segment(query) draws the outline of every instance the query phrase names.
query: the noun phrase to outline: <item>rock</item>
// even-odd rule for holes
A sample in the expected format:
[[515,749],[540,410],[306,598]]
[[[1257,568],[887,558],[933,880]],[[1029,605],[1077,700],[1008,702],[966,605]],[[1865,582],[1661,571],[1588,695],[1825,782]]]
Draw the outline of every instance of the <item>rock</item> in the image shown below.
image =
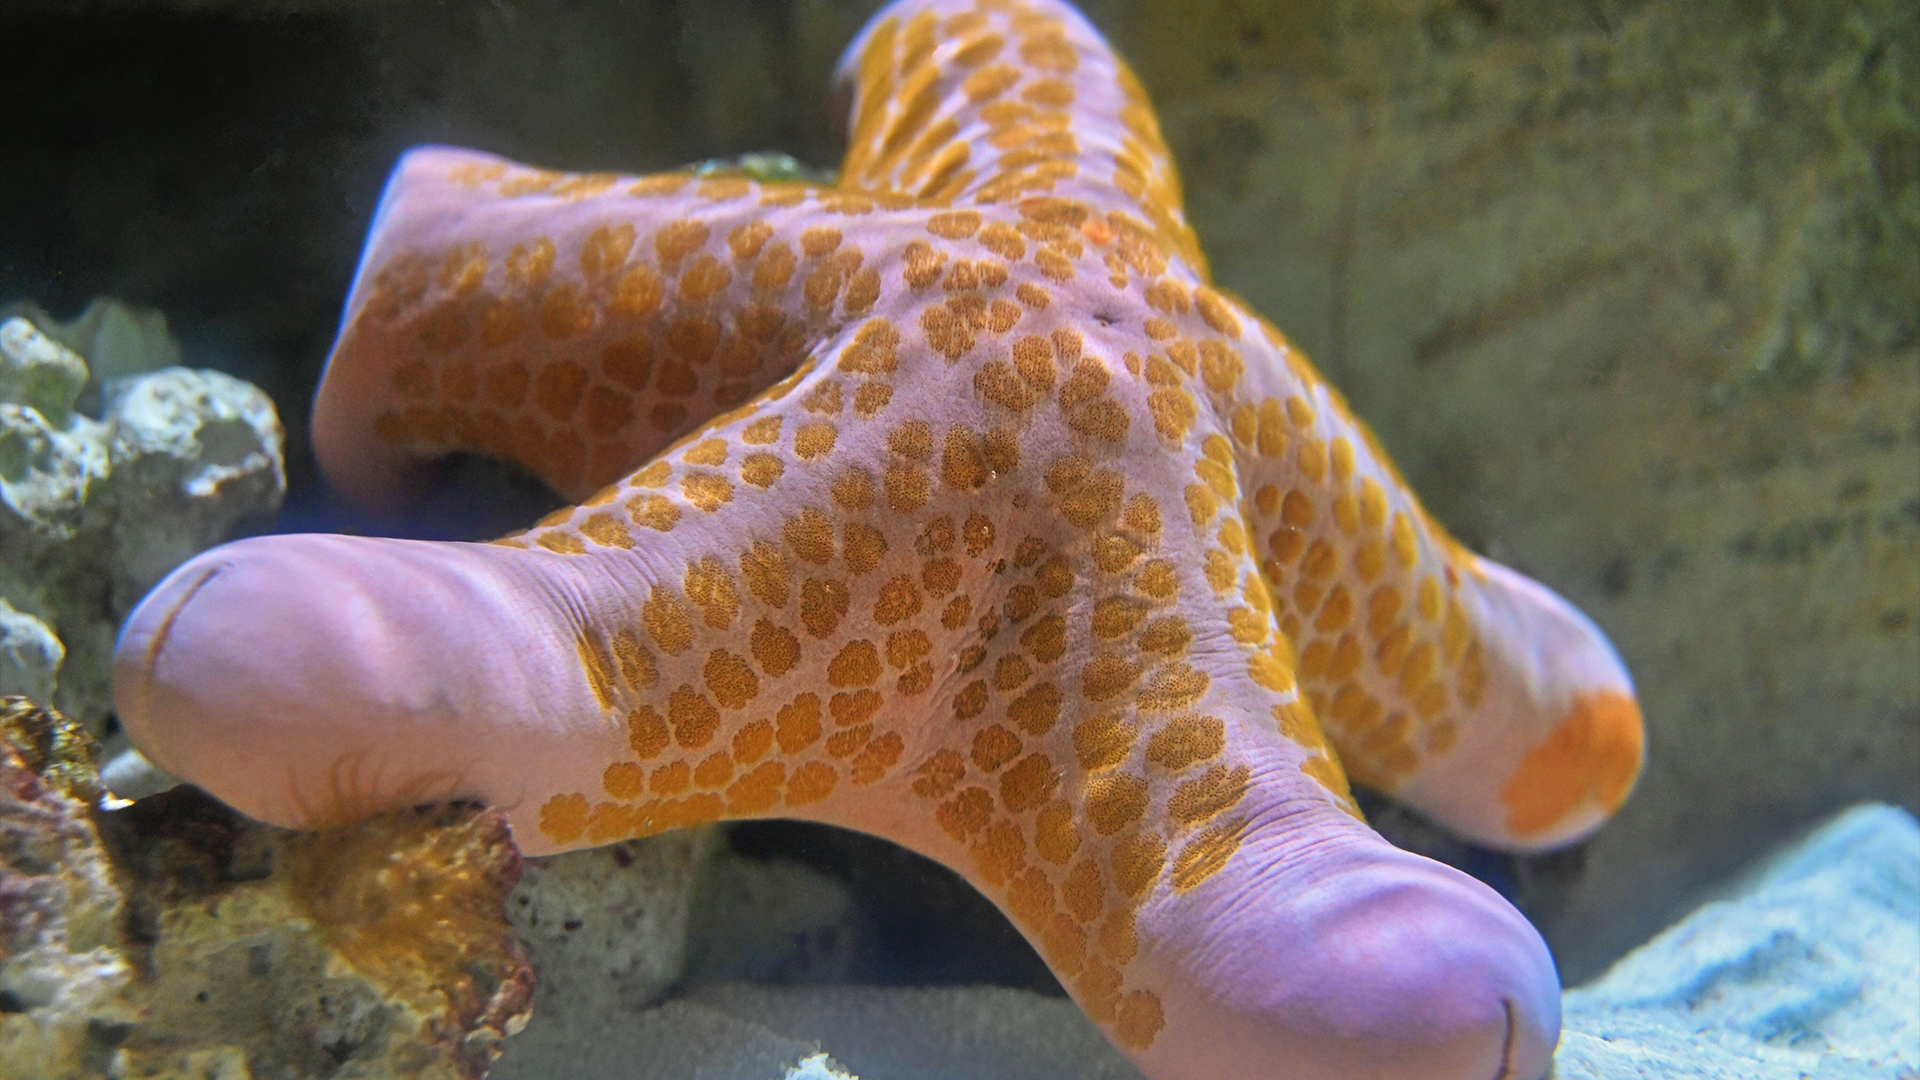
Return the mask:
[[222,1046],[211,1048],[145,1054],[134,1060],[119,1063],[119,1076],[129,1080],[254,1080],[254,1075],[248,1066],[246,1055],[238,1047]]
[[132,747],[123,732],[117,732],[104,740],[101,766],[99,772],[101,782],[115,798],[132,801],[167,790],[179,785],[181,781],[160,769]]
[[0,742],[9,747],[19,766],[62,794],[90,808],[100,801],[104,793],[96,772],[101,755],[99,742],[82,726],[54,710],[46,709],[21,696],[0,696]]
[[14,698],[0,702],[0,1076],[8,1080],[63,1080],[102,1076],[118,1045],[140,1016],[135,968],[118,943],[123,901],[113,881],[109,857],[90,819],[85,778],[92,746],[83,729]]
[[[69,342],[106,351],[116,369],[136,372],[98,384],[80,356],[18,315],[0,325],[0,554],[0,601],[54,630],[65,656],[53,685],[21,684],[103,733],[109,711],[111,650],[120,617],[172,567],[224,538],[238,523],[270,513],[284,495],[283,434],[271,401],[255,387],[220,373],[171,367],[140,374],[140,365],[178,357],[161,317],[104,301],[59,330]],[[91,396],[99,405],[98,419],[71,409]],[[7,622],[8,649],[29,627]]]
[[111,297],[98,297],[90,301],[78,317],[64,322],[55,320],[35,303],[16,303],[0,309],[0,316],[17,315],[26,318],[52,339],[85,359],[94,380],[107,380],[179,365],[182,360],[182,349],[171,333],[164,312],[138,307]]
[[854,1073],[869,1080],[1140,1080],[1141,1074],[1105,1038],[1069,999],[1004,987],[942,987],[936,988],[844,987],[777,988],[732,984],[695,987],[689,999],[798,1040],[814,1041]]
[[832,1059],[827,1054],[814,1054],[802,1060],[786,1072],[783,1080],[860,1080],[857,1076],[843,1072],[833,1067]]
[[1653,1077],[1698,1080],[1891,1080],[1920,1070],[1920,823],[1902,809],[1866,804],[1843,813],[1614,965],[1600,980],[1565,995],[1565,1028],[1555,1068],[1559,1080],[1623,1080]]
[[187,787],[107,810],[92,766],[98,753],[83,728],[59,715],[11,698],[0,707],[0,951],[0,1080],[65,1080],[69,1077],[328,1080],[477,1080],[528,1016],[532,975],[504,913],[505,897],[519,874],[519,861],[499,815],[463,807],[397,814],[338,829],[297,833],[256,825]]
[[19,695],[38,700],[51,700],[56,685],[58,671],[64,657],[64,648],[50,629],[40,620],[18,611],[0,597],[0,696]]
[[182,1052],[238,1049],[254,1075],[295,1077],[384,1076],[469,1080],[483,1075],[507,1036],[524,1024],[531,997],[531,974],[502,910],[519,862],[498,816],[461,810],[404,813],[321,833],[290,833],[252,825],[188,787],[142,800],[102,821],[127,876],[134,919],[153,939],[139,953],[142,968],[152,973],[144,988],[148,1015],[121,1051],[131,1065],[175,1060]]
[[79,355],[45,335],[25,318],[13,317],[0,324],[0,401],[14,402],[36,410],[52,424],[63,425],[88,378],[88,367]]
[[89,500],[109,470],[107,425],[73,414],[61,424],[53,424],[34,407],[0,399],[0,539],[6,540],[8,567],[19,567],[33,559],[47,557],[55,546],[75,542],[88,522]]
[[172,568],[222,540],[241,521],[276,508],[285,488],[281,451],[284,436],[272,403],[259,389],[224,374],[176,367],[108,382],[103,390],[105,420],[111,425],[109,493],[116,503],[113,524],[114,610],[126,612]]
[[495,1080],[545,1080],[551,1076],[592,1074],[584,1054],[595,1054],[610,1041],[622,1041],[635,1013],[657,1001],[681,975],[685,964],[690,900],[700,867],[713,845],[712,829],[694,829],[528,861],[507,905],[513,924],[526,946],[538,983],[531,1022],[510,1043],[492,1075]]
[[696,886],[689,934],[687,978],[690,982],[747,982],[784,985],[848,982],[859,947],[858,910],[847,882],[790,859],[757,859],[742,857],[728,849],[708,861]]

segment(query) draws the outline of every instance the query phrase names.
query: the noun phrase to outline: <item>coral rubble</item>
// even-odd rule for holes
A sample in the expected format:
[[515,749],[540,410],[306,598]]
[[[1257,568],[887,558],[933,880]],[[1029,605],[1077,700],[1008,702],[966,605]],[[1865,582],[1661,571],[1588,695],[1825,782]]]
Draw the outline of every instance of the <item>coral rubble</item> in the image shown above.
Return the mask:
[[97,793],[87,782],[95,749],[84,731],[54,714],[30,707],[21,698],[0,699],[0,1076],[10,1080],[59,1080],[103,1074],[119,1043],[140,1019],[135,967],[120,945],[124,905],[107,853],[89,815],[89,800]]
[[503,912],[521,864],[498,815],[461,807],[397,814],[342,829],[297,834],[254,824],[187,787],[112,809],[101,803],[92,741],[78,723],[11,697],[0,711],[0,1041],[0,1080],[60,1080],[108,1075],[149,1078],[399,1078],[475,1080],[529,1015],[533,975]]

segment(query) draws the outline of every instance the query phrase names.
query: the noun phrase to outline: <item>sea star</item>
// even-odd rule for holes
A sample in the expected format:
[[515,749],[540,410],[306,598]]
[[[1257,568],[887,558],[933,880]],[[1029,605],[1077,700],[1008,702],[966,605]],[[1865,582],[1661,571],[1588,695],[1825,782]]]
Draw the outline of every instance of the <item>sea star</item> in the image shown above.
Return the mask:
[[1004,907],[1091,1016],[1154,1077],[1533,1077],[1545,1070],[1558,1026],[1557,974],[1536,931],[1483,884],[1389,845],[1359,820],[1341,766],[1471,838],[1527,850],[1581,837],[1622,802],[1640,766],[1640,719],[1626,672],[1595,627],[1545,587],[1463,550],[1423,512],[1363,425],[1278,332],[1212,286],[1142,88],[1081,15],[1056,0],[902,0],[879,14],[847,52],[851,142],[836,188],[723,177],[565,175],[445,147],[410,151],[382,200],[313,417],[318,454],[337,485],[368,500],[403,498],[424,462],[460,449],[510,458],[581,503],[491,545],[316,536],[254,538],[206,553],[175,572],[132,616],[120,645],[119,716],[152,759],[260,819],[297,826],[447,795],[503,806],[524,851],[549,853],[726,817],[799,816],[878,833],[953,866]]

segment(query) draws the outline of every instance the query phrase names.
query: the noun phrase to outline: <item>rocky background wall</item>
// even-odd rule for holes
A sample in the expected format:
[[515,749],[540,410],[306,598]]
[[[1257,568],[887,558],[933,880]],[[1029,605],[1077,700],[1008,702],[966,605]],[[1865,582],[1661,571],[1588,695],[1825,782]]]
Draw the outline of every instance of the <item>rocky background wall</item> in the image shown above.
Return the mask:
[[[1087,4],[1154,94],[1218,279],[1275,320],[1346,389],[1439,516],[1471,544],[1556,586],[1608,629],[1640,681],[1650,730],[1649,771],[1619,819],[1581,850],[1504,868],[1576,983],[1691,905],[1706,885],[1830,809],[1867,797],[1920,807],[1920,20],[1903,0],[1436,2],[1432,0],[1107,0]],[[304,434],[307,405],[384,172],[404,146],[431,140],[469,145],[552,166],[637,171],[771,147],[829,166],[837,155],[825,82],[834,57],[873,5],[852,0],[446,4],[412,0],[12,0],[0,14],[0,36],[34,63],[0,65],[0,98],[12,105],[0,182],[0,301],[32,298],[63,318],[100,293],[166,310],[186,353],[267,388],[288,426],[288,526],[470,535],[493,525],[450,502],[400,521],[350,518],[318,486]],[[813,838],[829,861],[853,862],[838,839]]]

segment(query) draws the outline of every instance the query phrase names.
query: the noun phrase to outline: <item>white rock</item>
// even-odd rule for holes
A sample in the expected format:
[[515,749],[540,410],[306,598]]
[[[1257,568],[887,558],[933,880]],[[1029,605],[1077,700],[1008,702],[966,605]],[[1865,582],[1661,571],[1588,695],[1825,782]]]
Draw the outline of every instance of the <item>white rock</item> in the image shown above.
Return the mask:
[[240,520],[275,509],[284,493],[283,432],[270,398],[253,385],[218,372],[174,367],[108,382],[103,389],[104,419],[110,426],[110,486],[116,502],[114,605],[124,612],[174,566],[223,539]]
[[857,1076],[843,1072],[833,1067],[831,1058],[822,1052],[806,1058],[787,1071],[783,1080],[860,1080]]
[[109,471],[105,425],[76,415],[57,426],[31,405],[0,400],[0,542],[5,542],[9,561],[34,557],[53,545],[73,541],[83,528],[89,500]]
[[635,1014],[656,1002],[683,973],[690,899],[700,864],[714,845],[712,829],[693,829],[550,857],[528,859],[521,880],[508,898],[508,913],[525,946],[537,980],[533,1013],[525,1029],[512,1038],[490,1075],[495,1080],[547,1080],[555,1076],[595,1076],[590,1064],[629,1038]]
[[1814,1076],[1829,1080],[1892,1080],[1903,1069],[1920,1069],[1920,824],[1902,809],[1866,804],[1841,814],[1618,963],[1600,980],[1565,995],[1565,1029],[1555,1067],[1559,1080],[1621,1080],[1645,1077],[1709,1080],[1794,1080]]
[[154,583],[180,562],[221,541],[242,521],[276,509],[285,489],[281,427],[268,396],[245,382],[214,372],[173,367],[109,380],[99,389],[100,419],[69,411],[88,376],[88,364],[67,347],[77,341],[110,356],[109,371],[131,368],[179,355],[159,315],[104,301],[73,322],[42,331],[27,317],[0,322],[0,597],[51,628],[65,652],[53,704],[100,733],[111,709],[110,662],[118,621]]
[[58,671],[64,657],[64,649],[56,636],[41,620],[17,610],[0,598],[0,696],[21,695],[38,702],[50,701],[56,685]]
[[55,426],[63,425],[89,376],[88,366],[79,355],[42,333],[34,324],[23,318],[13,317],[0,324],[0,401],[9,401],[33,408]]

